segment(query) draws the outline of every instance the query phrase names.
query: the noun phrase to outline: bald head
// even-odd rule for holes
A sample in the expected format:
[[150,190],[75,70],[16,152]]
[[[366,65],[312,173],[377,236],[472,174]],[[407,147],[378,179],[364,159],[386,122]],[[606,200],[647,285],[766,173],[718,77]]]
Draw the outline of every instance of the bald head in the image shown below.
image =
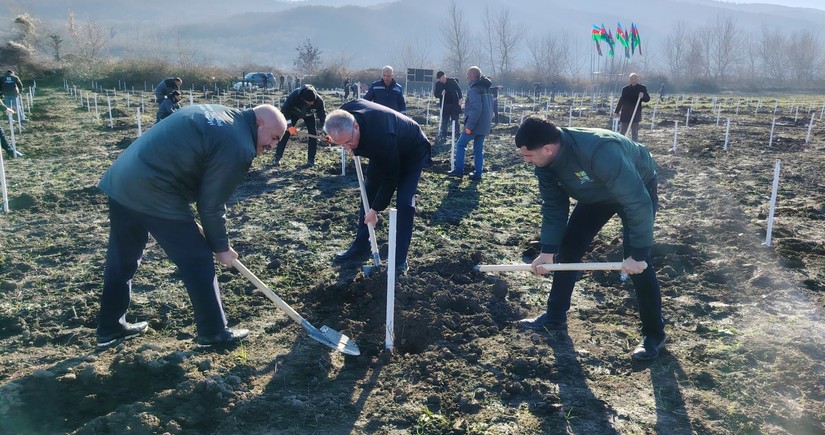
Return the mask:
[[256,124],[258,128],[258,137],[256,145],[257,155],[261,155],[266,150],[272,148],[273,144],[280,140],[287,128],[286,119],[279,109],[272,105],[268,104],[263,104],[253,108],[256,118]]

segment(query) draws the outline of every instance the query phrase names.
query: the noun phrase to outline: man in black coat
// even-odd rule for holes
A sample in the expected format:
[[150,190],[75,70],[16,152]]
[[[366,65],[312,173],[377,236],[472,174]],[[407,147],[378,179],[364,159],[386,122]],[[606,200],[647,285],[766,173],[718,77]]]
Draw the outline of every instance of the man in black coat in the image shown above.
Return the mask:
[[423,168],[431,164],[431,145],[421,128],[414,120],[385,106],[362,99],[356,99],[345,104],[330,113],[324,128],[334,143],[342,146],[354,155],[368,158],[365,186],[370,207],[366,214],[361,206],[356,237],[347,250],[336,254],[335,261],[342,262],[366,258],[371,251],[367,224],[377,223],[379,213],[388,207],[395,192],[398,221],[396,231],[396,274],[402,274],[407,268],[407,255],[412,236],[415,209],[414,198]]
[[642,115],[642,107],[641,102],[649,102],[650,98],[646,86],[639,83],[639,76],[635,73],[629,74],[629,85],[625,86],[622,90],[621,96],[613,115],[618,118],[620,122],[620,132],[625,135],[629,126],[632,133],[632,140],[638,143],[638,137],[639,125]]
[[[287,130],[277,145],[273,165],[276,167],[280,166],[280,161],[283,155],[287,142],[291,135],[297,135],[296,123],[299,119],[303,119],[309,134],[313,136],[317,135],[316,117],[321,127],[325,123],[326,114],[323,99],[318,95],[313,85],[305,84],[291,92],[282,106],[281,111],[287,119]],[[308,141],[307,160],[306,167],[314,167],[317,148],[317,139],[311,136]]]
[[459,117],[461,113],[461,106],[463,98],[462,92],[459,84],[457,78],[448,78],[443,71],[438,71],[436,75],[436,81],[434,87],[434,96],[439,99],[439,104],[443,109],[441,116],[440,130],[435,142],[444,142],[448,136],[449,128],[452,124],[455,128],[454,130],[457,134],[459,130]]

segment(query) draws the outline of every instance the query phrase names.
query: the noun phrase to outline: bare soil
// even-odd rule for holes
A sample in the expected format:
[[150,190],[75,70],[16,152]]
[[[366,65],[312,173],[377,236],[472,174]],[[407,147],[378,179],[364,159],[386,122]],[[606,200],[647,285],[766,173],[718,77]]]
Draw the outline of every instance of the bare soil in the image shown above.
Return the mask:
[[[662,285],[669,343],[664,354],[649,364],[634,363],[629,356],[640,335],[633,285],[614,272],[585,273],[577,285],[567,332],[529,333],[513,327],[516,320],[542,311],[550,281],[524,272],[485,274],[471,270],[477,263],[520,263],[536,256],[540,217],[537,183],[530,167],[521,162],[512,141],[519,117],[538,109],[564,127],[573,106],[573,126],[609,127],[607,94],[594,106],[590,96],[559,96],[553,104],[522,95],[501,97],[500,105],[513,108],[513,123],[503,116],[485,144],[488,171],[481,182],[448,178],[449,149],[435,146],[435,163],[422,177],[409,273],[395,284],[395,350],[384,350],[387,273],[363,274],[359,264],[335,266],[331,257],[352,240],[359,197],[351,158],[342,177],[338,149],[321,150],[315,168],[300,168],[305,159],[304,143],[291,141],[281,168],[271,168],[271,156],[260,157],[229,205],[229,235],[244,264],[317,328],[325,324],[356,340],[362,355],[345,356],[316,342],[234,270],[221,269],[219,276],[230,325],[252,329],[250,340],[238,347],[203,352],[195,349],[191,307],[173,264],[152,241],[136,277],[128,321],[149,321],[149,333],[104,352],[94,352],[94,333],[108,230],[106,199],[95,186],[102,173],[137,135],[134,107],[127,107],[121,92],[115,98],[115,128],[62,89],[40,88],[18,143],[26,158],[5,161],[10,211],[0,218],[0,433],[340,434],[397,433],[491,434],[730,433],[819,434],[825,432],[825,241],[825,132],[820,116],[822,97],[802,96],[780,98],[773,141],[769,138],[774,97],[724,97],[719,125],[711,96],[671,98],[661,104],[651,128],[652,106],[646,108],[640,140],[652,149],[660,168],[660,200],[653,255]],[[620,223],[616,219],[600,234],[585,261],[620,261]],[[764,246],[774,166],[778,158],[782,163],[771,246]],[[411,113],[434,138],[434,105],[411,95]],[[386,214],[378,234],[386,260]],[[725,119],[732,118],[729,147],[725,151]],[[805,139],[812,111],[816,119],[810,144]],[[673,150],[673,121],[679,121],[678,145]],[[327,94],[327,106],[335,106],[339,97]]]

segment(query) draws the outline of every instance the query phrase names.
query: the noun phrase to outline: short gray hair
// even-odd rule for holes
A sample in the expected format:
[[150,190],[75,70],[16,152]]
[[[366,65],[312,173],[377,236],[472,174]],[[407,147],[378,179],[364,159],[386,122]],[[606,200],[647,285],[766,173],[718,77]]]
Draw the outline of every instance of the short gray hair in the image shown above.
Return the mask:
[[335,109],[327,115],[323,128],[326,133],[330,135],[339,136],[343,133],[349,133],[354,130],[354,126],[357,122],[352,114],[342,109]]
[[382,73],[388,73],[392,74],[394,71],[392,67],[388,65],[382,68]]

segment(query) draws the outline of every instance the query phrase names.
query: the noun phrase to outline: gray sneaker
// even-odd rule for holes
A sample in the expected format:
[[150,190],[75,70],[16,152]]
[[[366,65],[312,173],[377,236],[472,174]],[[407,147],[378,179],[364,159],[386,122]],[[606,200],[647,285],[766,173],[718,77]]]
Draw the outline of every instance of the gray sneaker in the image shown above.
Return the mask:
[[638,361],[649,361],[658,357],[666,342],[666,335],[662,334],[661,336],[644,336],[638,345],[637,345],[632,354],[632,359]]

